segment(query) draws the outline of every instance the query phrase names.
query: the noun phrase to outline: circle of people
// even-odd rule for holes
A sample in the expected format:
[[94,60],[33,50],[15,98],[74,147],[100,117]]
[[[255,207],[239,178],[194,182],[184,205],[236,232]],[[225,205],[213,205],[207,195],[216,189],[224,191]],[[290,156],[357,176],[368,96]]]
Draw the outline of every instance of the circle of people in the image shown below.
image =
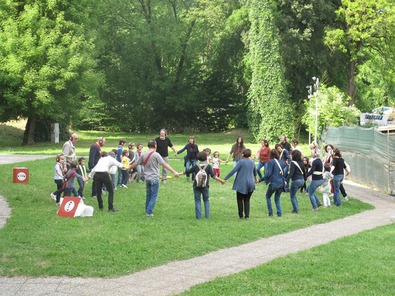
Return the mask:
[[[129,182],[145,182],[146,188],[145,212],[147,217],[151,217],[158,197],[160,181],[166,183],[168,169],[176,177],[185,174],[188,182],[192,175],[196,218],[201,220],[202,214],[201,200],[203,200],[205,217],[210,218],[209,177],[224,184],[230,177],[235,176],[232,188],[236,193],[239,218],[248,220],[250,216],[250,199],[258,183],[263,181],[267,184],[266,199],[268,216],[273,216],[272,198],[273,194],[277,217],[281,217],[283,213],[280,199],[282,192],[289,192],[294,215],[300,213],[296,194],[299,190],[308,194],[314,213],[322,204],[315,192],[322,192],[324,207],[331,207],[330,197],[333,196],[334,206],[342,206],[341,192],[344,199],[349,201],[342,183],[345,176],[350,173],[350,168],[341,155],[340,150],[329,144],[324,147],[326,154],[323,161],[320,157],[320,151],[315,143],[309,145],[311,152],[311,159],[303,155],[296,138],[292,140],[290,145],[285,135],[281,135],[281,142],[271,149],[267,140],[262,140],[260,148],[254,158],[250,149],[246,148],[242,137],[237,137],[225,161],[221,160],[216,150],[211,158],[211,150],[207,148],[200,152],[193,136],[189,137],[188,142],[181,150],[176,151],[165,129],[160,129],[159,137],[148,141],[148,151],[143,152],[143,144],[129,143],[128,149],[123,149],[127,142],[123,139],[119,140],[119,147],[108,153],[101,150],[105,143],[105,137],[100,137],[90,148],[87,169],[85,165],[85,157],[80,157],[77,162],[75,145],[78,140],[78,133],[72,133],[68,141],[64,143],[61,154],[57,155],[54,170],[54,180],[57,186],[56,191],[51,193],[51,198],[60,206],[62,193],[66,196],[75,196],[85,200],[83,192],[86,183],[92,178],[92,197],[97,198],[99,211],[104,208],[102,195],[108,190],[108,212],[118,212],[114,205],[114,191],[119,187],[127,188]],[[171,148],[176,156],[186,151],[184,158],[185,171],[177,172],[168,163],[168,148]],[[233,161],[233,168],[222,180],[220,177],[220,163],[229,161],[231,157]],[[75,188],[75,179],[78,183],[79,189]],[[259,159],[256,167],[254,159]],[[265,174],[260,173],[263,167]],[[160,166],[163,167],[160,175]]]

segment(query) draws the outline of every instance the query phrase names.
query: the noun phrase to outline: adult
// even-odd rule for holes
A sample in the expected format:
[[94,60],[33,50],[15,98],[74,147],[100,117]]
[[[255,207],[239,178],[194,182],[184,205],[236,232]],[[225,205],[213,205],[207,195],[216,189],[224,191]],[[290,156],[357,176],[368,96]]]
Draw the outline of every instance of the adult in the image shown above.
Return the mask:
[[118,210],[114,208],[113,204],[114,196],[114,190],[110,176],[109,172],[112,166],[116,166],[121,169],[125,167],[122,163],[119,162],[114,158],[109,155],[108,156],[106,152],[102,152],[102,156],[99,160],[96,165],[89,174],[89,178],[93,179],[96,186],[97,198],[99,210],[103,210],[102,190],[103,184],[107,188],[108,192],[108,212],[117,212]]
[[238,214],[240,219],[243,219],[243,211],[244,213],[244,218],[248,220],[250,213],[250,200],[251,196],[255,189],[255,185],[258,181],[256,175],[257,177],[257,170],[254,161],[250,159],[251,155],[251,149],[247,149],[242,152],[242,160],[238,161],[236,165],[227,175],[224,179],[225,180],[229,179],[233,174],[236,174],[232,188],[236,193],[238,209]]
[[282,146],[282,147],[288,151],[288,153],[291,153],[292,152],[292,148],[290,143],[287,141],[287,137],[286,135],[282,135],[280,139]]
[[279,154],[276,149],[272,149],[270,153],[270,160],[266,168],[264,176],[264,180],[267,185],[269,185],[266,192],[266,199],[268,211],[268,216],[273,216],[273,212],[271,200],[271,196],[272,196],[274,192],[274,199],[276,206],[277,214],[278,218],[282,216],[282,209],[280,201],[281,194],[284,188],[284,168],[285,166],[283,162],[279,160]]
[[[123,150],[124,144],[125,146],[126,140],[124,139],[120,139],[119,142],[119,146],[118,144],[116,159],[118,162],[122,162]],[[118,174],[117,185],[118,187],[122,187],[123,182],[122,177],[122,169],[118,168]]]
[[[88,163],[88,167],[90,171],[95,167],[102,156],[102,151],[101,147],[104,146],[105,142],[106,141],[104,137],[99,137],[97,141],[90,146],[89,156]],[[97,197],[98,193],[96,189],[97,188],[95,179],[93,177],[92,188],[92,197],[95,198]],[[100,192],[102,191],[100,187]]]
[[342,158],[340,150],[336,148],[336,149],[333,150],[333,158],[331,166],[331,171],[330,171],[333,175],[334,198],[334,203],[337,207],[342,205],[342,201],[340,195],[340,187],[344,178],[344,170],[348,171],[347,167],[343,158]]
[[73,162],[77,162],[76,151],[75,145],[78,140],[78,136],[77,133],[73,132],[70,136],[68,141],[65,142],[62,148],[62,153],[65,157],[65,161],[67,168],[70,168],[70,163]]
[[293,208],[292,213],[297,214],[299,213],[298,202],[296,195],[296,193],[300,187],[301,188],[304,184],[305,180],[305,168],[303,163],[302,160],[300,151],[296,150],[295,150],[291,152],[292,156],[292,160],[290,163],[290,167],[289,172],[286,179],[287,185],[292,179],[292,183],[290,189],[290,197],[291,203]]
[[333,155],[334,146],[330,144],[326,144],[328,145],[325,145],[324,149],[326,153],[324,160],[324,165],[326,164],[330,164],[332,163]]
[[[324,166],[326,164],[332,165],[333,156],[334,146],[330,144],[327,144],[324,148],[327,154],[326,154],[324,162]],[[343,182],[341,182],[340,187],[340,192],[347,202],[348,201],[348,197],[346,191],[344,187]],[[331,192],[333,195],[334,191],[333,180],[330,181],[331,185]],[[349,168],[347,164],[348,163],[345,163],[347,168],[346,170],[348,175],[349,172]]]
[[269,146],[269,142],[266,140],[262,140],[261,143],[261,147],[257,152],[255,157],[258,158],[259,161],[256,169],[259,177],[261,179],[263,178],[261,173],[260,171],[263,166],[265,170],[267,164],[270,160],[270,152],[271,150]]
[[275,148],[279,153],[279,159],[283,161],[284,163],[289,164],[291,161],[290,152],[282,146],[284,145],[282,144],[277,144],[276,143]]
[[300,143],[298,141],[295,137],[294,140],[293,138],[291,142],[292,148],[292,150],[299,150],[301,153],[303,158],[303,153],[301,149],[298,144]]
[[[187,153],[184,158],[185,167],[186,171],[188,171],[193,167],[196,165],[197,155],[199,153],[199,149],[197,144],[195,142],[195,138],[194,136],[190,136],[188,140],[188,142],[182,149],[177,152],[177,154],[180,154],[186,150],[188,152]],[[187,181],[189,181],[190,177],[190,176],[189,172],[186,176]],[[195,173],[192,173],[192,178],[194,178]]]
[[312,176],[312,179],[307,189],[310,200],[313,208],[312,211],[317,212],[318,211],[318,207],[322,205],[322,204],[318,198],[315,193],[316,189],[323,184],[323,164],[320,158],[320,151],[317,149],[312,149],[311,152],[312,158],[312,162],[310,171],[306,174],[306,179],[310,176]]
[[[158,137],[155,139],[156,143],[156,152],[163,158],[164,162],[164,163],[168,164],[168,148],[170,147],[173,151],[175,155],[176,156],[177,156],[177,152],[170,139],[167,135],[167,131],[165,129],[161,129]],[[162,182],[166,184],[167,174],[166,166],[162,166]]]
[[144,177],[146,185],[146,202],[145,206],[146,216],[151,217],[153,216],[153,210],[156,203],[159,191],[160,175],[160,170],[159,166],[161,165],[165,168],[171,171],[175,177],[178,177],[179,175],[162,157],[157,151],[156,153],[157,145],[156,140],[153,139],[148,141],[148,150],[134,163],[130,166],[130,170],[134,168],[138,165],[143,165],[144,169]]
[[237,137],[236,141],[232,146],[229,154],[227,157],[226,162],[229,162],[229,158],[232,157],[233,159],[233,166],[235,167],[238,161],[242,159],[242,154],[246,148],[244,145],[244,141],[242,137],[240,136],[238,137]]

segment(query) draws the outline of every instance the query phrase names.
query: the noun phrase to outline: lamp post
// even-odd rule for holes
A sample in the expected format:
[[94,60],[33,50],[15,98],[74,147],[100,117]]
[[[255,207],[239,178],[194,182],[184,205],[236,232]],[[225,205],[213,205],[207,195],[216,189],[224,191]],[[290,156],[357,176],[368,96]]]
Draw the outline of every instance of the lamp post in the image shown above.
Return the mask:
[[[309,85],[305,87],[308,89],[309,108],[309,112],[310,114],[312,113],[311,110],[311,105],[312,91],[312,87],[313,86]],[[309,146],[311,143],[311,132],[309,128]]]
[[315,127],[314,142],[317,143],[318,125],[318,100],[319,82],[319,78],[317,77],[312,77],[313,81],[315,81],[313,86],[314,88],[315,106]]

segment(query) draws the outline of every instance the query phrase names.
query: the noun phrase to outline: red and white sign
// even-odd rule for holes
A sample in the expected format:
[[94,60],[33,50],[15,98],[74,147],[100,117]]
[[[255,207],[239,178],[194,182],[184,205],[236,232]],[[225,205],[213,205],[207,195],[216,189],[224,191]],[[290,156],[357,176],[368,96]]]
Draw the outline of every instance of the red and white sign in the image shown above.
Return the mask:
[[58,216],[69,217],[74,217],[78,206],[80,202],[81,199],[76,197],[65,196],[62,201],[59,209],[57,213]]
[[27,183],[29,180],[29,169],[24,167],[18,167],[13,169],[13,182],[16,183]]
[[59,209],[57,213],[58,216],[69,217],[82,217],[93,216],[93,211],[94,211],[93,207],[85,205],[82,200],[81,198],[75,197],[65,196],[62,200],[61,198],[61,203]]

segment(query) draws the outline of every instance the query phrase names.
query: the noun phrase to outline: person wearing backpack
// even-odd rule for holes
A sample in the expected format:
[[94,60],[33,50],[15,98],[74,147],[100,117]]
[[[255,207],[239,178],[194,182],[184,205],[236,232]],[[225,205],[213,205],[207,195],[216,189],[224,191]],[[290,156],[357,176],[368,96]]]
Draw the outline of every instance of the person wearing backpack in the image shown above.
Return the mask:
[[242,160],[238,161],[236,165],[227,175],[224,179],[225,180],[229,179],[232,175],[236,174],[233,185],[232,189],[236,191],[237,195],[237,201],[239,218],[243,220],[243,211],[244,213],[244,217],[247,221],[249,219],[250,209],[250,200],[251,196],[255,189],[255,184],[258,183],[257,172],[254,161],[250,159],[251,155],[251,149],[247,149],[242,152]]
[[226,182],[215,175],[211,166],[207,161],[207,156],[206,152],[202,151],[197,154],[197,159],[199,163],[179,174],[193,174],[195,177],[193,184],[193,188],[195,204],[195,213],[196,219],[201,219],[202,214],[201,211],[201,197],[203,197],[204,206],[205,210],[205,217],[210,219],[210,213],[209,190],[209,176],[223,184]]

